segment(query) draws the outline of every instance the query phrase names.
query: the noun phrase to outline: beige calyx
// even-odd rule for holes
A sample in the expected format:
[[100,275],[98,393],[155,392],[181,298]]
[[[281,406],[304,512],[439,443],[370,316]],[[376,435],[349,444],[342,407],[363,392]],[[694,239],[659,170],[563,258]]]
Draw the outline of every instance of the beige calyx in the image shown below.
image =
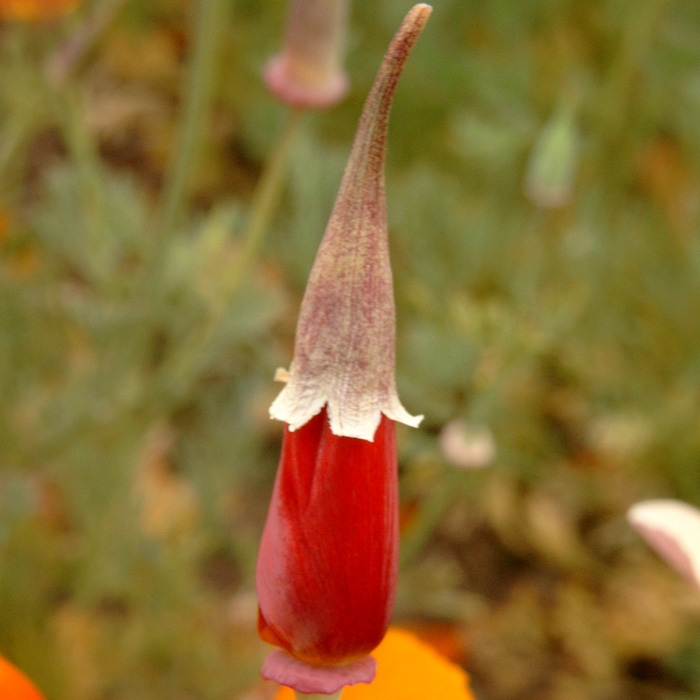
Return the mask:
[[383,414],[393,420],[417,427],[422,417],[408,414],[398,398],[395,379],[395,313],[389,252],[384,173],[388,117],[395,88],[407,58],[430,14],[432,8],[421,3],[411,10],[393,39],[365,104],[337,197],[304,294],[295,339],[295,348],[287,383],[271,406],[270,415],[288,424],[291,430],[301,427],[326,406],[332,433],[372,441]]

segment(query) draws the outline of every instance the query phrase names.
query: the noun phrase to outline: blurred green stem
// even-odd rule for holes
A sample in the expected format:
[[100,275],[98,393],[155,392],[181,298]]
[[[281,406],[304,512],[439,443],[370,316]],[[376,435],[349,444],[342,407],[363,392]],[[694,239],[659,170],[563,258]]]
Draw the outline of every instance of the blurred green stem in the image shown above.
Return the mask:
[[80,64],[87,54],[93,48],[109,26],[129,0],[104,0],[95,7],[90,16],[82,22],[63,45],[51,54],[46,64],[47,76],[58,85],[62,84]]
[[232,265],[232,269],[226,272],[230,281],[227,298],[233,299],[258,253],[267,230],[277,209],[296,140],[300,131],[303,112],[291,109],[287,114],[285,123],[256,187],[250,207],[247,224],[241,236],[242,246]]
[[461,481],[464,473],[457,469],[451,468],[440,478],[432,493],[425,499],[413,523],[404,536],[401,543],[400,560],[401,567],[413,561],[425,546],[443,518],[444,514],[458,494]]
[[633,91],[638,85],[640,67],[645,56],[651,49],[658,32],[664,12],[669,4],[669,0],[651,0],[634,7],[630,6],[627,19],[622,29],[616,52],[611,63],[601,96],[601,110],[608,134],[612,139],[617,139],[627,123],[629,103]]
[[200,146],[213,90],[216,58],[222,36],[223,12],[225,5],[224,0],[201,0],[199,7],[194,49],[188,79],[188,87],[180,133],[177,139],[178,148],[166,177],[164,188],[162,216],[160,230],[163,234],[180,224],[188,175],[192,168]]
[[303,112],[289,111],[285,124],[271,153],[254,192],[247,223],[241,237],[241,247],[230,264],[223,264],[218,273],[220,287],[219,299],[196,332],[191,333],[186,344],[178,348],[178,352],[167,360],[163,368],[163,376],[169,388],[178,387],[180,391],[186,390],[189,382],[196,378],[199,366],[206,356],[206,351],[214,341],[219,330],[221,319],[232,304],[258,253],[266,232],[275,213],[283,190],[286,176],[302,121]]
[[[26,145],[33,131],[44,117],[44,111],[40,106],[40,98],[33,97],[36,90],[22,89],[22,101],[13,105],[0,125],[0,189],[5,189],[8,185],[7,171],[11,169],[22,150]],[[12,71],[10,84],[21,87],[25,82],[29,85],[34,84],[29,50],[32,40],[29,30],[22,25],[13,27],[3,39],[6,44],[4,48],[3,59],[6,63],[5,68],[11,67]]]
[[85,217],[85,228],[95,238],[109,236],[105,207],[103,174],[98,145],[87,123],[87,112],[84,95],[76,88],[56,93],[60,112],[59,115],[62,132],[68,151],[79,174],[81,204],[82,211]]

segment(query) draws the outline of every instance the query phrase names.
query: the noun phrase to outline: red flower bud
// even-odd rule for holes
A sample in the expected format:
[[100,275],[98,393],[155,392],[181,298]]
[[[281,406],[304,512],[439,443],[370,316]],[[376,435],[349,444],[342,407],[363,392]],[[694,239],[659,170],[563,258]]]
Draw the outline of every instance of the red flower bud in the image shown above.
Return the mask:
[[[381,641],[389,625],[394,599],[398,561],[398,485],[396,463],[395,424],[384,416],[372,442],[333,435],[325,409],[297,431],[285,430],[282,455],[260,550],[256,579],[260,610],[259,627],[262,639],[285,649],[297,659],[313,664],[346,664],[367,656]],[[361,681],[370,682],[374,676],[374,664],[361,668]],[[303,692],[336,692],[309,687],[298,687],[299,677],[293,685]],[[275,667],[262,670],[277,681]],[[280,657],[270,655],[268,665]]]
[[396,585],[398,546],[398,495],[394,420],[416,426],[421,418],[409,415],[398,399],[395,383],[395,316],[389,256],[384,185],[384,163],[388,116],[393,94],[405,61],[432,10],[428,5],[417,5],[410,11],[393,40],[367,100],[331,217],[312,271],[301,308],[293,358],[286,386],[271,406],[271,415],[286,423],[281,460],[261,544],[256,573],[261,638],[282,648],[271,653],[263,664],[262,675],[306,693],[333,693],[345,685],[373,680],[376,664],[368,655],[381,641],[390,623]]

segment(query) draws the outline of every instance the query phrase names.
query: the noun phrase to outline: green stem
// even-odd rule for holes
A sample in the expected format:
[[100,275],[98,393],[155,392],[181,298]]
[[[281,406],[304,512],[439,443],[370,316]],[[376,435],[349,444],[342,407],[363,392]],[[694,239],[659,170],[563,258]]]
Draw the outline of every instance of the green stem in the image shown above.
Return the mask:
[[15,161],[18,155],[25,146],[33,129],[37,123],[35,116],[38,112],[34,110],[28,110],[20,115],[12,116],[8,122],[2,126],[2,137],[0,140],[0,176],[4,174]]
[[109,235],[106,222],[106,207],[104,199],[104,183],[98,145],[86,122],[85,98],[81,91],[76,89],[57,95],[57,102],[60,108],[60,122],[65,143],[79,176],[82,215],[85,217],[85,229],[96,239]]
[[296,140],[302,121],[300,112],[290,112],[255,190],[246,227],[241,237],[242,244],[232,263],[221,268],[218,273],[220,280],[220,292],[218,301],[210,310],[209,314],[197,331],[190,334],[187,343],[176,350],[175,354],[167,359],[163,367],[162,373],[170,392],[174,387],[185,388],[197,376],[198,366],[215,340],[223,316],[230,307],[258,253],[266,231],[277,209]]
[[195,160],[200,146],[213,90],[215,66],[219,43],[222,36],[222,14],[225,4],[222,0],[200,0],[194,49],[188,81],[188,88],[180,134],[177,140],[178,149],[167,175],[164,187],[163,210],[160,231],[164,233],[179,225],[183,209],[183,197],[187,183],[187,178]]
[[285,179],[293,151],[302,123],[302,111],[290,110],[287,114],[285,123],[254,192],[246,226],[241,236],[242,247],[231,268],[227,273],[230,283],[227,296],[229,300],[234,297],[256,257],[275,213],[283,190]]
[[297,700],[339,700],[342,693],[342,689],[332,694],[304,694],[299,692],[295,690],[294,693]]
[[58,85],[62,84],[79,65],[88,53],[92,49],[129,0],[102,0],[101,4],[96,7],[91,16],[86,19],[62,46],[52,54],[46,64],[46,70],[48,77]]
[[453,501],[458,495],[462,475],[457,469],[450,469],[440,480],[433,491],[424,501],[413,524],[404,536],[401,544],[400,561],[401,567],[409,564],[422,550],[440,523],[445,513]]
[[663,15],[669,4],[669,0],[650,0],[650,2],[642,3],[631,13],[623,28],[617,44],[617,50],[610,63],[610,68],[601,94],[601,110],[605,125],[611,138],[617,138],[626,125],[632,92],[635,86],[643,59],[652,48],[658,33]]

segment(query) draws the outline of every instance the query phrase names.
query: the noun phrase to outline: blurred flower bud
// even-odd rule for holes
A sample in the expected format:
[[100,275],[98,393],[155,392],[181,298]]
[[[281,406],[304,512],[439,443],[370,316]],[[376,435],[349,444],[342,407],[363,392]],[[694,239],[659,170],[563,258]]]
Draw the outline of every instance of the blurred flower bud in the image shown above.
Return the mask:
[[571,200],[579,153],[579,137],[573,103],[566,103],[560,107],[550,120],[543,127],[535,143],[528,166],[525,184],[525,194],[536,205],[546,208],[554,208],[565,206]]
[[495,460],[496,448],[494,438],[490,430],[485,426],[472,426],[461,420],[453,420],[442,428],[439,439],[439,444],[442,455],[450,464],[462,469],[479,469],[487,466]]
[[669,499],[659,499],[640,502],[630,508],[627,515],[628,521],[656,552],[680,573],[698,587],[700,587],[700,510],[681,501]]
[[282,53],[273,58],[265,69],[265,81],[271,92],[284,103],[297,108],[319,108],[330,107],[342,99],[347,92],[348,81],[342,67],[348,23],[349,0],[291,0]]

